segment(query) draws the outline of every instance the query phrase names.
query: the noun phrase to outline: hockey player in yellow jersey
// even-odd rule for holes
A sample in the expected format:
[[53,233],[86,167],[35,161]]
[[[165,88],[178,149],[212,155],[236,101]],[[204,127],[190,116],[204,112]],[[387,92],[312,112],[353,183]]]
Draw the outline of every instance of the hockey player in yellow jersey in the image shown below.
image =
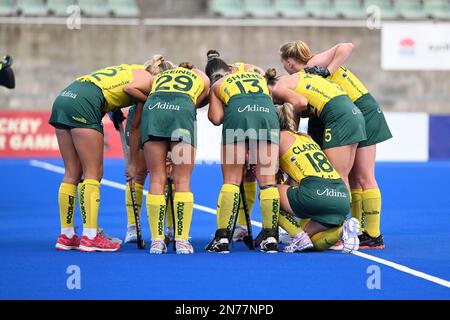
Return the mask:
[[190,188],[190,180],[195,161],[196,143],[196,109],[203,106],[209,90],[209,79],[204,73],[189,63],[182,63],[177,67],[168,69],[154,77],[151,82],[151,92],[141,112],[137,112],[135,118],[139,114],[141,126],[141,143],[144,151],[146,164],[150,174],[150,186],[146,201],[147,212],[152,240],[150,253],[155,254],[167,253],[167,246],[164,240],[164,218],[166,210],[166,202],[164,191],[167,179],[166,162],[167,155],[170,151],[173,164],[172,175],[175,189],[173,199],[173,211],[175,219],[174,234],[177,254],[193,254],[193,247],[189,240],[189,234],[193,211],[194,201],[194,196]]
[[[310,113],[312,118],[317,119],[324,125],[326,129],[323,134],[323,145],[321,146],[325,153],[348,187],[349,183],[348,176],[353,164],[358,143],[365,140],[366,136],[364,119],[360,111],[352,102],[349,97],[340,86],[317,75],[309,74],[302,71],[286,76],[278,77],[274,68],[267,70],[265,75],[268,80],[268,84],[275,102],[281,104],[287,102],[292,104],[298,114],[303,111]],[[307,108],[298,103],[298,101],[302,102],[302,98],[307,100]]]
[[[288,232],[292,239],[290,243],[284,248],[284,252],[291,253],[304,251],[309,249],[320,250],[326,250],[342,238],[345,252],[350,252],[358,249],[358,241],[359,222],[353,218],[346,222],[346,217],[350,208],[350,194],[345,184],[317,143],[308,135],[297,132],[299,118],[291,104],[285,104],[277,107],[280,120],[280,170],[288,176],[286,183],[278,185],[281,201],[279,225]],[[295,219],[294,215],[303,220],[303,225]]]
[[[381,108],[375,99],[357,76],[347,68],[343,64],[353,51],[354,45],[350,43],[339,43],[331,48],[317,54],[313,54],[306,43],[302,41],[292,41],[283,45],[280,50],[283,64],[286,70],[291,73],[303,70],[311,74],[317,74],[339,85],[361,111],[365,121],[367,139],[359,143],[356,151],[354,164],[349,175],[349,180],[352,198],[352,216],[357,218],[361,223],[364,231],[360,238],[361,242],[361,248],[384,248],[384,241],[380,230],[381,194],[375,176],[376,145],[392,137],[391,133]],[[316,118],[311,118],[308,131],[319,144],[323,140],[325,128],[322,123]]]
[[[61,227],[61,231],[55,247],[60,250],[102,251],[107,252],[116,251],[120,248],[119,244],[111,242],[98,232],[98,214],[100,203],[100,183],[103,173],[103,153],[104,147],[102,119],[106,112],[113,111],[129,106],[134,102],[139,105],[144,103],[150,90],[149,85],[151,78],[150,72],[161,72],[161,66],[156,64],[156,60],[152,59],[147,65],[124,64],[104,68],[78,78],[60,93],[54,102],[49,123],[54,126],[61,154],[64,161],[65,171],[64,177],[59,189],[58,197]],[[77,192],[83,224],[83,235],[80,241],[74,230],[74,215]]]
[[265,79],[261,73],[245,68],[245,64],[231,66],[221,59],[219,53],[213,49],[207,53],[208,61],[205,70],[212,83],[210,94],[208,117],[214,125],[223,124],[222,137],[222,170],[224,181],[218,198],[217,213],[217,228],[215,236],[205,250],[211,252],[228,253],[230,234],[234,218],[238,212],[239,186],[242,180],[246,154],[249,153],[250,163],[256,165],[256,174],[260,189],[260,202],[263,224],[263,231],[259,247],[261,251],[273,253],[278,251],[277,237],[279,201],[279,195],[275,183],[275,177],[278,151],[279,135],[279,127],[277,115]]

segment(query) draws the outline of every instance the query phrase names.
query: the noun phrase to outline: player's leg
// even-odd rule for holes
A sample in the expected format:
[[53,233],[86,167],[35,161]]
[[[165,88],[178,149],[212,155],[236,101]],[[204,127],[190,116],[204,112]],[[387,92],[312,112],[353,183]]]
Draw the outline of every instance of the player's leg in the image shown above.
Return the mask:
[[372,145],[358,148],[353,169],[355,179],[363,190],[361,195],[363,219],[362,220],[365,228],[363,233],[360,237],[361,243],[361,248],[384,248],[384,241],[380,229],[381,197],[381,195],[375,176],[376,145]]
[[357,144],[351,144],[353,145],[348,145],[330,148],[324,150],[324,152],[331,163],[335,169],[337,171],[350,191],[349,175],[354,163],[357,148]]
[[242,180],[243,167],[245,162],[246,146],[244,141],[232,144],[226,144],[222,146],[222,164],[223,184],[218,198],[217,209],[217,215],[216,219],[217,225],[217,230],[214,238],[205,249],[210,252],[229,253],[229,247],[228,249],[230,234],[235,217],[238,213],[240,192],[239,187]]
[[173,198],[173,213],[175,217],[175,232],[176,250],[178,254],[193,254],[193,248],[189,240],[189,235],[193,212],[194,200],[194,196],[190,189],[190,181],[195,161],[195,147],[187,143],[179,142],[181,143],[172,143],[171,146],[172,160],[174,164],[172,173],[175,190]]
[[[134,185],[136,196],[137,205],[138,211],[138,215],[140,216],[142,208],[143,194],[143,190],[147,174],[147,168],[143,151],[139,151],[137,162],[136,160],[137,170],[136,175],[134,181]],[[136,222],[134,214],[133,206],[131,198],[131,193],[129,184],[127,184],[125,194],[127,217],[127,231],[125,239],[125,243],[134,243],[137,241],[136,226]]]
[[98,233],[98,216],[100,201],[100,181],[103,175],[103,153],[104,145],[103,134],[95,129],[79,128],[71,129],[71,136],[82,166],[84,181],[78,185],[78,196],[83,222],[83,236],[80,243],[80,250],[85,251],[118,251],[121,246],[106,239]]
[[166,200],[164,194],[164,189],[167,177],[166,172],[166,157],[170,147],[169,141],[147,141],[144,145],[145,160],[150,174],[150,186],[146,201],[148,221],[150,227],[152,242],[150,253],[154,253],[159,254],[167,252],[167,247],[164,241],[164,221],[166,210]]
[[[347,188],[341,179],[337,180],[330,180],[311,177],[302,180],[299,187],[295,188],[284,186],[279,186],[282,208],[286,213],[286,219],[284,216],[280,219],[293,238],[292,242],[283,250],[286,252],[300,252],[308,249],[321,250],[328,249],[342,237],[344,249],[348,252],[357,249],[358,243],[357,233],[359,230],[359,222],[355,219],[345,220],[350,208],[349,193]],[[301,218],[305,223],[301,223],[287,216],[292,213]],[[332,190],[336,196],[330,197],[321,190]]]
[[[362,196],[363,190],[357,178],[356,173],[355,167],[354,165],[349,175],[349,179],[351,195],[351,216],[359,221],[362,228],[364,227],[363,215],[362,208]],[[356,159],[355,162],[356,164]]]
[[56,249],[63,250],[67,250],[78,249],[80,240],[75,233],[74,226],[74,218],[76,203],[76,194],[77,186],[80,181],[82,174],[81,164],[75,149],[69,129],[57,129],[55,130],[60,152],[64,162],[65,172],[58,193],[58,203],[59,207],[61,231],[56,244]]
[[287,253],[301,252],[309,249],[313,248],[313,244],[311,240],[307,234],[303,231],[303,227],[300,222],[296,219],[294,211],[291,206],[289,200],[287,193],[289,188],[292,186],[286,185],[277,185],[280,196],[280,203],[281,205],[279,219],[279,226],[283,228],[287,232],[292,239],[288,242],[283,251]]
[[[280,207],[280,195],[276,183],[275,175],[278,168],[278,159],[279,147],[277,144],[264,141],[259,141],[258,144],[256,166],[256,175],[260,188],[260,195],[259,193],[263,228],[262,241],[259,245],[262,252],[270,252],[270,253],[278,251],[278,222]],[[249,151],[251,154],[252,148],[250,145]],[[255,242],[258,244],[258,240]]]

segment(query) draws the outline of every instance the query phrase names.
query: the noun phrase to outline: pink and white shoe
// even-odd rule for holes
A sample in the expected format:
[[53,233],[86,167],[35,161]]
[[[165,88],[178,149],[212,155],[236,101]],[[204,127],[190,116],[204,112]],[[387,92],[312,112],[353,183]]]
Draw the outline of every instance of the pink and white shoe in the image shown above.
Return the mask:
[[338,240],[340,241],[337,241],[334,245],[327,249],[329,250],[338,251],[342,251],[344,246],[344,244],[342,240]]
[[78,250],[79,248],[80,242],[80,238],[76,235],[75,234],[72,238],[68,238],[65,234],[60,234],[58,237],[55,247],[58,250],[67,251],[74,250]]
[[164,239],[157,238],[152,240],[150,251],[149,250],[150,254],[160,254],[167,253],[167,246],[164,240]]
[[188,240],[176,238],[175,240],[176,242],[176,253],[179,254],[193,254],[194,252],[194,250],[191,243]]
[[96,237],[92,240],[85,236],[82,237],[80,243],[79,250],[85,252],[97,252],[95,251],[104,252],[114,252],[119,250],[120,248],[120,244],[116,243],[113,242],[107,239],[100,234],[98,233]]
[[302,252],[313,248],[314,246],[309,236],[303,231],[302,231],[294,237],[291,243],[284,248],[283,252],[287,253],[291,253]]

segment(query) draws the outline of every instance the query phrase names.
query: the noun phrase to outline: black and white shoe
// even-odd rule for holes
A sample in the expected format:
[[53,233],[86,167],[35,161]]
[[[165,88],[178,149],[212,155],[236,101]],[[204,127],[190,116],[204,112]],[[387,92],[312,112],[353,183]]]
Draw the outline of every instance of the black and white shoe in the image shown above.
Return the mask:
[[360,249],[384,249],[385,247],[383,236],[381,234],[377,237],[371,237],[368,233],[364,232],[359,236],[360,245],[359,246]]
[[209,252],[216,253],[228,253],[230,252],[229,248],[229,244],[230,232],[228,229],[218,229],[215,234],[215,236],[213,240],[206,246],[206,250]]
[[277,253],[278,251],[278,234],[277,229],[263,229],[257,237],[256,236],[255,243],[255,247],[259,247],[261,252],[270,253]]

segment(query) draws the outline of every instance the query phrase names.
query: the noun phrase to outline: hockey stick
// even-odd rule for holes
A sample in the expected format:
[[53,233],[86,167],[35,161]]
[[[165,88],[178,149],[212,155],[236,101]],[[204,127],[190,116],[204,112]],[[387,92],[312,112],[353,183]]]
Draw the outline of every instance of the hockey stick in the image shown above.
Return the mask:
[[[145,249],[145,242],[142,237],[142,229],[141,224],[140,217],[138,213],[138,209],[134,184],[134,183],[131,179],[128,183],[129,185],[132,204],[136,224],[137,244],[138,249]],[[124,129],[121,122],[119,125],[119,132],[121,140],[123,154],[125,161],[127,169],[130,164],[130,157],[127,146]]]
[[250,250],[254,249],[253,235],[252,231],[252,227],[249,213],[248,209],[248,205],[246,199],[245,191],[244,187],[243,182],[241,182],[240,187],[240,195],[239,200],[238,211],[234,217],[233,221],[233,225],[231,231],[229,241],[229,243],[232,243],[232,241],[237,222],[240,207],[241,203],[243,204],[244,216],[245,216],[248,233],[248,235],[243,237],[243,241]]
[[173,192],[172,185],[173,181],[172,177],[169,176],[167,179],[168,188],[167,192],[166,207],[166,217],[167,215],[169,200],[172,208],[172,220],[174,231],[174,237],[173,246],[173,250],[176,251],[175,232],[176,234],[175,215],[175,211],[173,197]]
[[249,213],[247,201],[244,187],[243,183],[241,183],[240,188],[240,195],[243,206],[244,214],[246,222],[247,227],[248,235],[244,236],[243,240],[244,242],[250,250],[254,250],[254,245],[252,228],[251,219]]

